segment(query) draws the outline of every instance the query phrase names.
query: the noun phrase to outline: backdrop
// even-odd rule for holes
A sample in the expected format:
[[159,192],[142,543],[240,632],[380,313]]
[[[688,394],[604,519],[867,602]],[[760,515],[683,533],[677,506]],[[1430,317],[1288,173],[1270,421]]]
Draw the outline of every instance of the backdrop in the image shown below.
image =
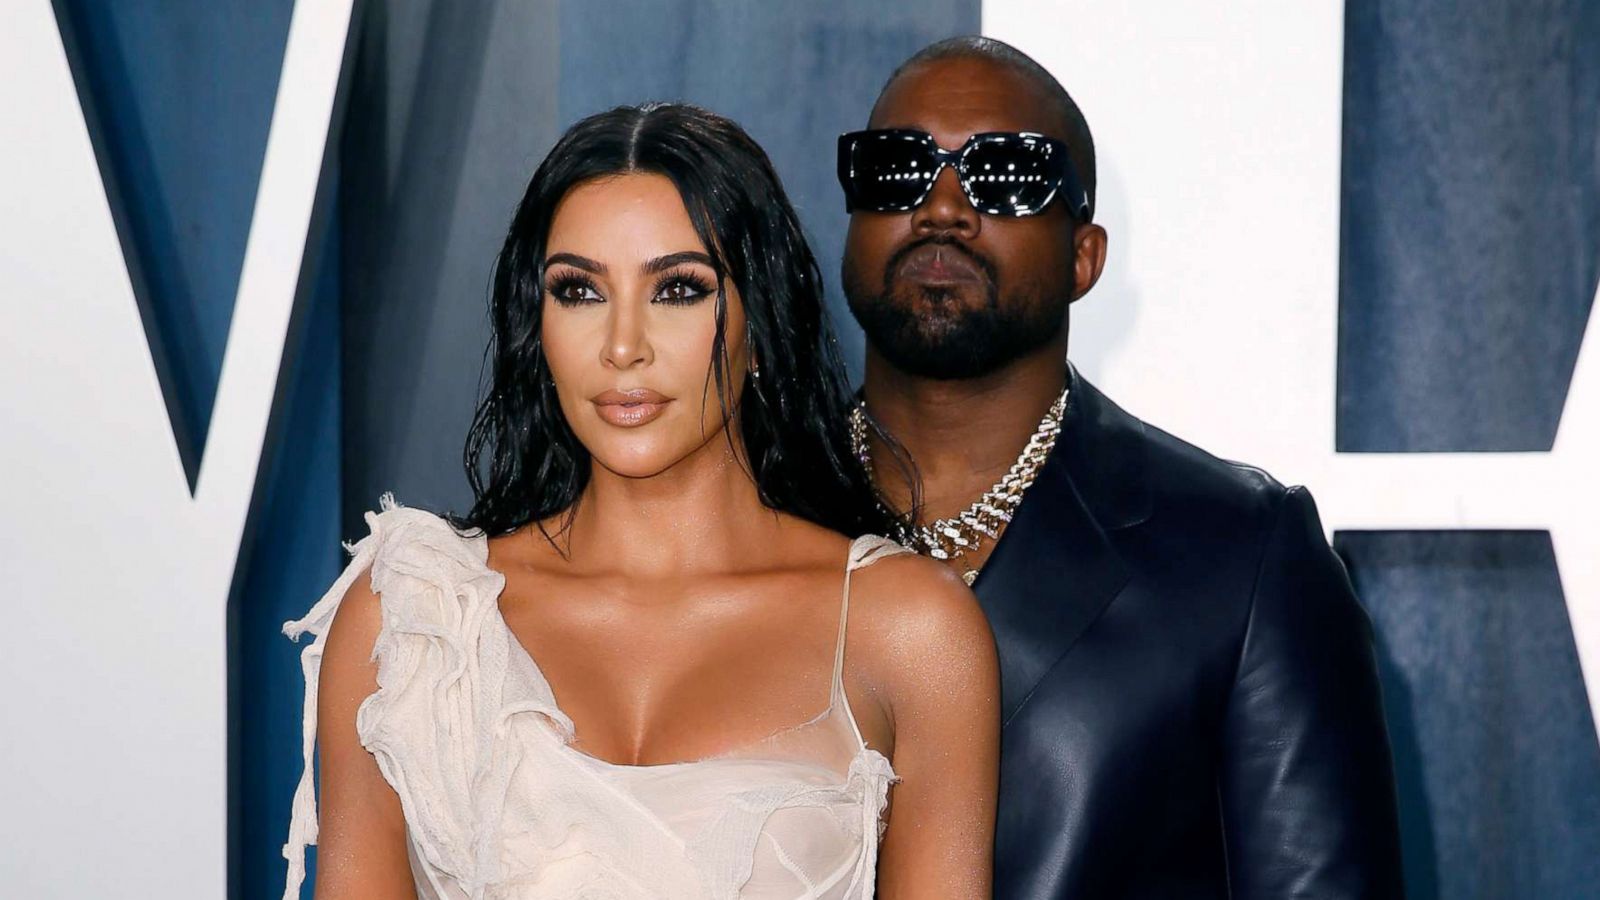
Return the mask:
[[1413,898],[1587,897],[1600,880],[1600,548],[1600,488],[1587,473],[1600,448],[1600,349],[1583,349],[1600,263],[1600,9],[1583,1],[1521,3],[1353,0],[1340,4],[908,0],[759,4],[719,0],[411,0],[174,0],[160,4],[25,0],[0,31],[0,543],[6,618],[18,631],[0,658],[0,803],[0,881],[19,896],[272,897],[281,892],[283,840],[300,753],[300,650],[277,633],[333,580],[380,491],[435,510],[467,505],[460,450],[480,375],[489,269],[525,180],[563,128],[590,111],[648,99],[691,99],[740,120],[773,156],[817,249],[848,356],[859,367],[860,338],[836,290],[845,213],[832,176],[832,138],[861,124],[883,78],[920,45],[979,30],[1034,54],[1074,93],[1094,129],[1100,156],[1099,218],[1112,235],[1106,278],[1073,312],[1072,356],[1085,373],[1136,414],[1216,452],[1311,486],[1375,624],[1400,781],[1407,881]]

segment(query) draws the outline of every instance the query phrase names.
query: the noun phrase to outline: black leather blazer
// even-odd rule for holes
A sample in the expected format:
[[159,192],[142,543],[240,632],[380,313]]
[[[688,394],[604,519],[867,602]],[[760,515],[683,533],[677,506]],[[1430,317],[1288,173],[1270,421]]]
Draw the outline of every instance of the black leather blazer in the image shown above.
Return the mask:
[[1002,675],[1002,753],[996,859],[997,898],[1185,898],[1389,898],[1403,895],[1395,791],[1368,619],[1355,598],[1344,568],[1325,540],[1312,498],[1303,488],[1286,488],[1260,470],[1218,460],[1128,415],[1073,371],[1066,421],[1058,443],[974,586],[998,641]]

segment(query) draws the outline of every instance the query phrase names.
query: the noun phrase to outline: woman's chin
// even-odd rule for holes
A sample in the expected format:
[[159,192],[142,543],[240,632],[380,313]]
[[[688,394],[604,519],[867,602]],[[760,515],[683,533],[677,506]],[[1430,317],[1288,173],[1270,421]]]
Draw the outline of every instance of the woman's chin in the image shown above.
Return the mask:
[[682,459],[685,454],[651,443],[651,445],[641,446],[613,446],[590,449],[591,457],[598,466],[619,477],[633,479],[647,479],[662,474]]
[[[722,453],[711,448],[716,444],[725,444],[729,435],[721,428],[701,433],[678,427],[660,427],[679,423],[657,422],[643,428],[617,428],[610,426],[581,430],[577,436],[597,466],[616,476],[631,479],[645,479],[655,477],[691,460],[708,461],[707,452],[720,457]],[[725,421],[714,424],[725,426]]]

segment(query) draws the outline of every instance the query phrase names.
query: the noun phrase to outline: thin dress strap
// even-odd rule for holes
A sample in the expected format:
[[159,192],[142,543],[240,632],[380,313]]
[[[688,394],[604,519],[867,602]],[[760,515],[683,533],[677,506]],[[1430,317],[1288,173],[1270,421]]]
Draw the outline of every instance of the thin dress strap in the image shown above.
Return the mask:
[[830,708],[838,707],[843,709],[858,742],[864,743],[844,691],[842,673],[845,648],[852,575],[854,571],[869,566],[882,558],[912,552],[900,544],[880,536],[868,534],[856,538],[850,545],[842,592],[841,606],[831,684]]

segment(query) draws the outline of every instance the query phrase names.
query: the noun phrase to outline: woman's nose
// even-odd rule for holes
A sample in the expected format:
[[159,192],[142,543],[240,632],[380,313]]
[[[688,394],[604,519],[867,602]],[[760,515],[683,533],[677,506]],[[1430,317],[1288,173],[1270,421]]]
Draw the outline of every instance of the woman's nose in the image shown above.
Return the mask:
[[626,309],[626,304],[617,303],[612,305],[605,342],[602,351],[602,363],[619,370],[624,370],[649,363],[653,358],[646,332],[643,312]]

